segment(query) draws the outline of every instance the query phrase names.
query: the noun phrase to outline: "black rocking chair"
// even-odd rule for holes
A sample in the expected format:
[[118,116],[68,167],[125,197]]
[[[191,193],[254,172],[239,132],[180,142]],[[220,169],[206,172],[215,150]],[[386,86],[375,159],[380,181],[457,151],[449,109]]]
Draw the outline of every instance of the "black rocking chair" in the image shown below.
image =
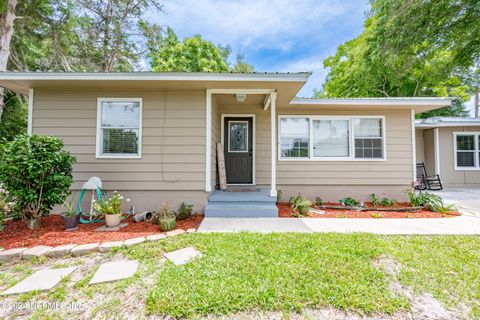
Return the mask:
[[424,189],[433,190],[442,190],[443,188],[440,177],[438,174],[430,176],[428,176],[426,171],[424,162],[420,163],[416,163],[417,174],[417,180],[416,189],[419,190],[426,190]]

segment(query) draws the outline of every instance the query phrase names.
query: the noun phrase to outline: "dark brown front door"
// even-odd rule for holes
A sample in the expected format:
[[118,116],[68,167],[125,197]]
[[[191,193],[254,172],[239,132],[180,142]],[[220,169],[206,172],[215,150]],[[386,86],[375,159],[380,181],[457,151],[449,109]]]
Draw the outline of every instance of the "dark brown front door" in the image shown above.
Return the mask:
[[227,182],[229,184],[253,184],[253,121],[251,117],[226,117],[224,120],[224,149],[226,170]]

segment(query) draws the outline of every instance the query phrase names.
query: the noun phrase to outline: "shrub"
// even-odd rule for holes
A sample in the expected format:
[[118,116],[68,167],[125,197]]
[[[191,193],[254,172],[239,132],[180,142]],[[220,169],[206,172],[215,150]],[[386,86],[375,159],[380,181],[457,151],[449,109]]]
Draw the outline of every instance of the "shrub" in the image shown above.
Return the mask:
[[375,207],[375,208],[380,204],[380,200],[378,199],[374,193],[373,192],[370,196],[373,207]]
[[409,199],[412,206],[417,207],[421,206],[428,207],[430,210],[435,211],[434,208],[436,208],[442,205],[443,203],[441,198],[437,195],[426,192],[422,192],[418,194],[415,191],[411,190],[408,193],[408,195]]
[[177,219],[181,220],[190,218],[192,214],[193,205],[189,204],[187,204],[184,202],[182,202],[177,213],[176,214]]
[[320,197],[316,197],[315,200],[315,205],[317,206],[321,206],[323,205],[323,201]]
[[3,231],[4,227],[5,212],[4,214],[4,212],[0,210],[0,232]]
[[283,194],[282,190],[277,190],[277,203],[281,202],[282,198],[282,194]]
[[398,202],[396,200],[387,198],[383,198],[381,201],[381,204],[386,207],[388,207],[396,205]]
[[356,206],[360,205],[360,201],[357,200],[351,197],[346,197],[344,198],[339,200],[340,203],[345,206]]
[[307,208],[312,206],[312,202],[305,198],[300,194],[291,197],[290,202],[291,206],[295,214],[298,210],[300,214],[302,209],[303,208]]
[[156,220],[159,226],[161,231],[169,231],[173,230],[176,226],[176,218],[175,213],[171,211],[166,203],[162,203],[159,212],[157,212],[156,216]]
[[29,228],[39,228],[41,216],[49,213],[53,206],[64,202],[69,193],[69,188],[72,183],[72,166],[76,159],[69,152],[65,151],[63,142],[55,137],[34,135],[32,136],[22,135],[2,146],[0,161],[0,180],[7,192],[7,200],[15,202]]

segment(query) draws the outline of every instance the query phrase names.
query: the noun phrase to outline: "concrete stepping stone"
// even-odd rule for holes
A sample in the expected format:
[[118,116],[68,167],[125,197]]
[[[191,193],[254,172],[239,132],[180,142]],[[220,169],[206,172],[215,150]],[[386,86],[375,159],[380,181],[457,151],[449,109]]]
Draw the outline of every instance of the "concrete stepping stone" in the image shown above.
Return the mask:
[[40,246],[36,246],[28,249],[23,252],[22,255],[22,259],[29,260],[33,259],[34,258],[43,256],[53,247],[49,246],[45,246],[41,245]]
[[135,260],[133,261],[115,261],[101,264],[99,268],[90,281],[89,284],[108,282],[120,280],[132,277],[137,270],[139,262]]
[[177,250],[163,255],[169,260],[176,265],[182,265],[187,263],[193,259],[193,258],[200,257],[203,255],[193,247],[188,247],[183,249]]
[[22,257],[22,253],[29,248],[12,248],[14,249],[5,250],[0,252],[0,261],[10,261],[15,259],[19,259]]
[[165,234],[169,237],[170,237],[178,235],[185,233],[185,231],[181,229],[176,229],[171,231],[170,231]]
[[94,243],[90,244],[86,244],[75,246],[75,247],[71,249],[70,253],[74,256],[78,256],[85,255],[92,252],[97,251],[98,247],[99,247],[99,243]]
[[145,238],[149,241],[157,241],[163,239],[167,237],[165,234],[153,234],[155,235],[150,235]]
[[109,251],[113,249],[113,248],[120,247],[124,245],[124,242],[122,241],[114,241],[112,242],[107,242],[103,243],[98,247],[98,251],[104,253]]
[[41,270],[36,272],[14,286],[4,292],[3,294],[6,295],[16,294],[40,290],[47,290],[51,289],[57,285],[63,278],[67,276],[74,271],[78,267],[67,267],[69,268],[49,269]]
[[55,258],[63,257],[69,254],[70,254],[71,249],[72,249],[78,245],[75,244],[71,244],[67,245],[63,245],[54,247],[49,250],[46,254],[47,256]]
[[121,229],[122,228],[126,227],[129,224],[127,223],[121,223],[121,224],[115,227],[109,227],[106,225],[99,227],[95,229],[94,230],[94,231],[99,232],[106,232],[117,231]]
[[136,237],[138,238],[133,238],[125,240],[124,243],[125,246],[129,247],[133,245],[145,242],[145,237]]

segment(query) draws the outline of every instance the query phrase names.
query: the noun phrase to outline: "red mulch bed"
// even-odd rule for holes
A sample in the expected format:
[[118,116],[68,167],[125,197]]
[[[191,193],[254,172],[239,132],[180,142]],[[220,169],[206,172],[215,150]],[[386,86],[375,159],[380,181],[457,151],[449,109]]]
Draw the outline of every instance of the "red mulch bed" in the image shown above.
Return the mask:
[[[327,212],[323,215],[317,214],[310,214],[305,218],[372,218],[380,218],[375,215],[381,215],[381,218],[440,218],[460,216],[460,213],[454,212],[443,216],[441,213],[429,211],[430,210],[423,209],[413,212],[378,211],[374,210],[371,203],[365,203],[366,207],[372,208],[372,210],[366,211],[357,211],[329,209],[319,209]],[[279,210],[279,217],[286,218],[295,218],[293,215],[293,210],[288,203],[278,203],[277,206]],[[395,207],[410,207],[409,203],[398,203]],[[325,205],[330,205],[339,206],[339,203],[325,203]]]
[[[7,249],[18,247],[31,247],[39,245],[55,246],[76,243],[74,244],[99,243],[113,241],[118,241],[160,233],[159,225],[145,222],[134,222],[131,217],[123,221],[128,223],[128,226],[120,229],[119,231],[99,232],[93,230],[105,224],[103,223],[85,224],[79,224],[79,230],[66,233],[62,219],[59,215],[52,215],[42,218],[42,225],[41,229],[33,231],[26,228],[26,223],[23,221],[10,221],[6,222],[4,231],[0,233],[0,247]],[[203,219],[203,215],[194,215],[186,220],[177,221],[177,228],[185,230],[198,227]]]

